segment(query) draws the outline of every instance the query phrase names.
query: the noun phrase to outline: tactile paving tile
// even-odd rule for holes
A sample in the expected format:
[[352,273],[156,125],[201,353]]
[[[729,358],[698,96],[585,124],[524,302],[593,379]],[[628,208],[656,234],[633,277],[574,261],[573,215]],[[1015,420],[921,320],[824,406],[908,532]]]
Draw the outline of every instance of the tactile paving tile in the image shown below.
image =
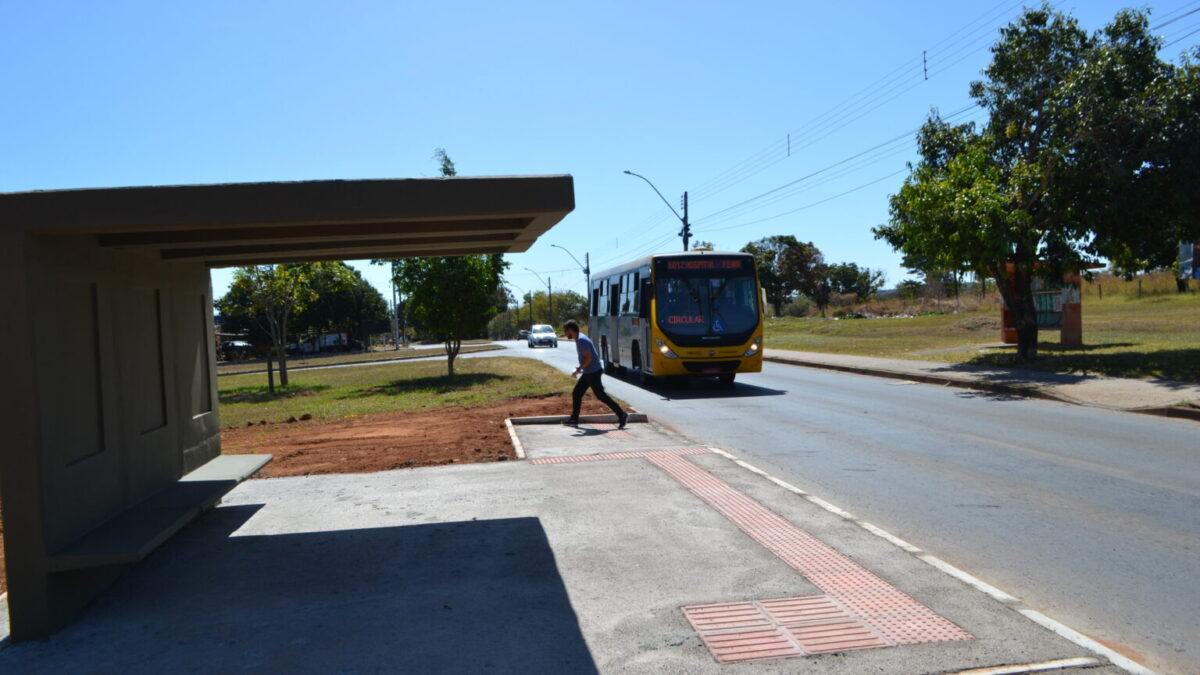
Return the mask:
[[851,618],[840,621],[825,623],[813,623],[785,626],[784,628],[806,654],[818,654],[886,647],[890,645],[874,633],[859,620]]
[[973,636],[835,550],[678,454],[650,454],[644,458],[658,466],[805,577],[890,645],[973,639]]
[[717,661],[721,663],[727,663],[800,656],[804,654],[795,642],[778,626],[764,629],[712,634],[701,633],[701,637]]
[[710,453],[709,448],[683,448],[679,449],[640,451],[635,451],[588,455],[536,458],[528,461],[532,464],[553,464],[626,459],[650,458],[656,456],[672,456]]
[[781,658],[890,646],[890,645],[826,595],[691,606],[682,608],[685,616],[700,635],[718,662],[724,663],[753,660]]
[[682,611],[698,632],[770,627],[773,623],[766,613],[754,602],[737,602],[683,607]]

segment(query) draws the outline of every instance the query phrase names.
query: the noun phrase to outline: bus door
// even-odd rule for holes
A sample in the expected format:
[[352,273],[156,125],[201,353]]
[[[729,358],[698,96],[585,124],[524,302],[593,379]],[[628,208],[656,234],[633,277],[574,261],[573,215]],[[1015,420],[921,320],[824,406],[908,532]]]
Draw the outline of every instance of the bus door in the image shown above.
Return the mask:
[[621,364],[619,344],[619,322],[621,286],[619,277],[614,277],[606,283],[608,293],[604,336],[605,340],[604,349],[607,353],[607,358],[614,364]]

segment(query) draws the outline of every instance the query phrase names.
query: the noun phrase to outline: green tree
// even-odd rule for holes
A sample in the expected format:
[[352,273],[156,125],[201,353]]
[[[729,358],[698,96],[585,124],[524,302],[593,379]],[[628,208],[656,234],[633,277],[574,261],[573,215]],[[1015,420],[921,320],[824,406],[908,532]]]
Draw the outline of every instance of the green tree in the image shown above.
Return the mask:
[[[459,353],[463,337],[486,334],[490,319],[507,306],[508,296],[501,288],[502,275],[509,265],[500,254],[371,260],[372,264],[390,264],[397,289],[404,295],[403,311],[412,318],[412,325],[420,332],[436,336],[445,343],[449,375],[454,376],[454,361]],[[456,166],[443,148],[436,148],[434,156],[443,177],[457,176]]]
[[454,376],[454,361],[459,353],[463,338],[482,334],[486,331],[489,320],[497,313],[495,292],[501,281],[488,256],[472,255],[468,256],[417,258],[403,260],[396,268],[398,272],[396,283],[405,295],[414,320],[444,341],[449,375]]
[[[821,294],[821,285],[826,273],[826,267],[821,253],[813,244],[799,242],[793,235],[774,235],[747,244],[740,250],[754,257],[759,274],[760,282],[770,304],[774,307],[775,315],[779,316],[784,305],[793,293],[799,292],[811,297],[823,310],[828,297]],[[825,303],[820,302],[823,296]]]
[[296,314],[293,324],[295,333],[310,332],[320,333],[328,331],[349,332],[361,340],[365,337],[359,334],[363,321],[386,319],[388,315],[388,307],[383,297],[359,272],[343,262],[336,262],[314,272],[310,280],[310,286],[317,294],[316,298]]
[[[348,283],[349,277],[342,263],[299,263],[294,264],[265,265],[236,268],[230,290],[216,305],[223,315],[251,318],[270,338],[273,352],[279,361],[280,385],[288,386],[286,351],[290,319],[320,296],[311,283],[314,276],[322,275]],[[268,383],[273,389],[273,381]]]
[[533,323],[547,323],[558,329],[568,320],[586,323],[588,315],[588,305],[587,300],[583,295],[571,290],[554,291],[552,314],[548,295],[544,292],[534,292],[527,306],[522,308],[521,315],[524,321],[528,321],[529,308],[532,307]]
[[[1055,279],[1103,255],[1134,259],[1139,252],[1162,249],[1164,241],[1195,228],[1194,208],[1185,214],[1181,209],[1195,203],[1194,187],[1197,146],[1193,135],[1200,96],[1176,91],[1182,83],[1194,83],[1157,58],[1159,39],[1150,35],[1145,14],[1123,10],[1106,29],[1090,37],[1072,18],[1043,6],[1027,10],[1013,23],[1002,29],[984,80],[971,84],[971,96],[990,113],[988,122],[978,131],[973,124],[950,126],[935,111],[916,137],[921,157],[897,194],[891,197],[889,223],[873,230],[923,269],[965,269],[994,278],[1016,326],[1019,358],[1032,361],[1037,355],[1037,323],[1032,291],[1035,275]],[[1192,224],[1172,229],[1170,223],[1188,223]]]
[[827,274],[832,292],[840,293],[854,293],[860,302],[864,302],[872,298],[882,287],[885,281],[884,274],[880,271],[875,271],[868,268],[860,268],[854,263],[841,263],[829,267]]

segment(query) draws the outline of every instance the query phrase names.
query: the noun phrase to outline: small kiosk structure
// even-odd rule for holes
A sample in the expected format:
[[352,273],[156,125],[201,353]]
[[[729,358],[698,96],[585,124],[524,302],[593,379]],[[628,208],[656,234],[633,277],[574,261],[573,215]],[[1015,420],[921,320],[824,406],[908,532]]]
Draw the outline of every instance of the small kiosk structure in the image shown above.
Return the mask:
[[[1060,343],[1064,346],[1082,346],[1081,275],[1077,273],[1064,273],[1059,281],[1048,280],[1036,275],[1031,281],[1039,331],[1057,329],[1060,333]],[[1007,344],[1018,344],[1018,338],[1014,320],[1007,307],[1002,307],[1002,343]],[[1006,262],[1010,284],[1016,284],[1013,280],[1014,263]]]

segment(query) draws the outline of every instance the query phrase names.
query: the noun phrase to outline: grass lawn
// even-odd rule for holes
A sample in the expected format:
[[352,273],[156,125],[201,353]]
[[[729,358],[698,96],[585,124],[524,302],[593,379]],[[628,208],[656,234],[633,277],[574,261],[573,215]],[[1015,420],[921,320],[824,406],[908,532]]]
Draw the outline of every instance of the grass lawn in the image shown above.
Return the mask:
[[261,421],[281,422],[307,414],[316,420],[335,420],[375,413],[490,404],[507,398],[569,392],[574,383],[572,378],[541,362],[522,358],[496,357],[456,360],[456,376],[448,378],[445,360],[365,366],[353,368],[301,371],[291,375],[287,390],[278,388],[274,396],[267,393],[264,374],[226,376],[219,379],[220,416],[223,427],[243,426]]
[[1200,294],[1166,293],[1142,296],[1109,292],[1102,298],[1085,286],[1083,305],[1083,348],[1061,348],[1056,331],[1043,331],[1039,359],[1033,366],[1017,362],[1014,346],[1000,347],[999,305],[993,296],[983,302],[973,298],[960,312],[900,318],[844,319],[796,318],[768,319],[765,340],[767,348],[988,365],[1019,366],[1059,372],[1080,372],[1128,377],[1148,377],[1195,382],[1200,381]]
[[[363,352],[292,357],[288,359],[289,374],[292,368],[335,365],[349,363],[402,360],[435,356],[444,356],[444,350],[433,349],[412,349],[396,351]],[[260,360],[237,362],[224,362],[217,365],[218,375],[262,371],[266,370],[266,361]],[[504,347],[490,344],[486,341],[474,341],[470,346],[464,341],[459,354],[503,349]]]

